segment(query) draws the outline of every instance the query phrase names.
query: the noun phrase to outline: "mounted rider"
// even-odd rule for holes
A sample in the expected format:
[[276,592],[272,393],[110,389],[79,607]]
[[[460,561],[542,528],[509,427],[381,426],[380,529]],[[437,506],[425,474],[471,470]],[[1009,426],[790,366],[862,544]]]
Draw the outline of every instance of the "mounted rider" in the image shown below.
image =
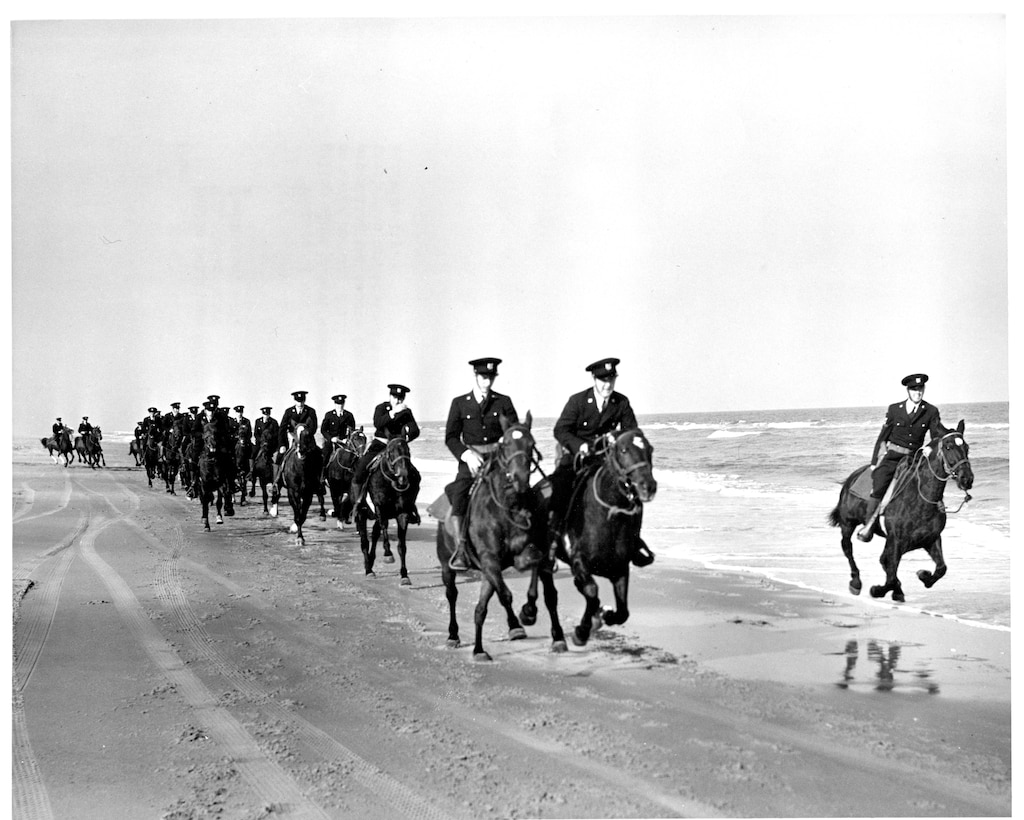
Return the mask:
[[53,439],[58,440],[63,432],[67,430],[70,436],[70,431],[63,423],[61,417],[56,417],[56,421],[52,426]]
[[[234,481],[234,456],[228,415],[225,409],[219,406],[220,396],[211,393],[203,404],[203,409],[197,416],[192,429],[192,435],[196,453],[202,453],[204,445],[203,439],[204,429],[207,424],[213,424],[216,461],[223,485],[230,489]],[[234,516],[233,498],[231,492],[226,492],[224,498],[224,515]],[[199,477],[197,469],[196,482],[198,486]]]
[[262,445],[264,430],[268,431],[269,440],[274,443],[278,442],[279,430],[278,421],[271,416],[272,406],[265,406],[260,408],[262,416],[256,420],[254,426],[254,435],[257,449]]
[[[456,573],[470,569],[466,548],[465,516],[468,510],[470,493],[476,477],[484,464],[485,456],[497,449],[503,436],[502,417],[509,423],[516,423],[519,419],[511,398],[492,389],[502,359],[490,357],[468,361],[474,373],[474,385],[471,391],[458,395],[452,399],[445,429],[445,444],[459,463],[456,478],[444,488],[451,506],[451,521],[455,534],[456,546],[448,564]],[[537,563],[543,556],[532,544],[515,557],[516,569],[525,570]]]
[[885,420],[875,443],[871,463],[872,491],[868,500],[867,519],[857,533],[857,539],[870,542],[877,517],[885,510],[881,502],[901,460],[924,446],[927,433],[932,439],[941,437],[950,431],[942,425],[938,408],[923,400],[925,385],[930,378],[925,374],[912,374],[905,377],[901,382],[907,391],[907,400],[888,405]]
[[[412,390],[404,385],[394,383],[387,385],[390,399],[377,405],[374,410],[373,421],[375,429],[374,437],[361,457],[354,471],[351,496],[353,502],[357,507],[363,497],[370,464],[374,458],[386,448],[387,442],[403,435],[409,443],[419,436],[420,430],[411,409],[405,404],[405,397]],[[402,495],[403,501],[407,498],[416,499],[420,487],[421,475],[415,465],[409,463],[409,487]],[[408,519],[409,524],[420,524],[420,516],[414,503],[404,505],[409,508]]]
[[[558,445],[559,461],[550,478],[549,524],[554,535],[553,542],[557,543],[564,528],[565,519],[578,477],[582,477],[598,460],[600,440],[606,433],[636,429],[638,424],[628,398],[614,389],[618,374],[617,369],[620,359],[608,358],[592,363],[585,368],[593,377],[593,387],[573,395],[568,400],[554,427],[554,436]],[[641,516],[637,515],[634,537],[634,550],[630,560],[638,567],[647,566],[655,557],[640,536]]]
[[300,390],[291,394],[294,401],[294,405],[286,409],[279,423],[278,440],[278,452],[275,458],[272,497],[276,504],[279,496],[279,483],[285,452],[294,445],[295,431],[296,427],[301,424],[306,426],[312,436],[318,428],[317,410],[305,404],[308,391]]
[[83,436],[83,438],[92,436],[94,427],[88,422],[88,416],[83,416],[81,422],[78,427],[78,433]]
[[320,430],[323,441],[322,445],[323,459],[323,476],[326,480],[328,464],[335,447],[343,443],[354,430],[356,426],[353,414],[345,408],[346,394],[337,394],[331,397],[337,408],[329,410],[325,415]]
[[232,408],[236,414],[235,418],[231,420],[235,439],[240,442],[247,443],[251,449],[253,432],[250,420],[244,416],[244,405],[237,405]]
[[140,422],[141,434],[141,438],[151,437],[156,443],[162,441],[164,437],[163,433],[164,429],[162,418],[157,407],[149,407],[147,411],[148,415]]

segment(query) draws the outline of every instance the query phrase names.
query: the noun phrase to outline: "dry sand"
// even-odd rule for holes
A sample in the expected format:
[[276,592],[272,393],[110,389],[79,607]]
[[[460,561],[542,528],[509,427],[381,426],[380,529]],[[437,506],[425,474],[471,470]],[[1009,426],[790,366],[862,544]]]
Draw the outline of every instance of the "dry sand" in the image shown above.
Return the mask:
[[[378,563],[376,580],[364,579],[357,536],[312,519],[300,549],[286,530],[288,519],[264,520],[261,507],[246,506],[211,533],[202,532],[197,503],[147,486],[143,471],[128,466],[127,445],[109,443],[107,470],[56,467],[43,452],[15,450],[13,467],[14,687],[14,809],[21,818],[551,817],[1010,815],[1010,635],[863,599],[809,591],[663,561],[633,574],[628,624],[599,631],[588,646],[552,655],[545,610],[525,640],[509,641],[503,612],[494,600],[483,633],[494,662],[473,662],[471,649],[478,581],[462,579],[458,609],[464,647],[445,648],[447,612],[429,521],[411,531],[409,562],[413,587],[400,588],[396,564]],[[568,632],[583,610],[565,567],[558,574],[561,619]],[[447,477],[427,475],[420,503],[424,509]],[[525,577],[509,572],[516,610],[525,598]]]

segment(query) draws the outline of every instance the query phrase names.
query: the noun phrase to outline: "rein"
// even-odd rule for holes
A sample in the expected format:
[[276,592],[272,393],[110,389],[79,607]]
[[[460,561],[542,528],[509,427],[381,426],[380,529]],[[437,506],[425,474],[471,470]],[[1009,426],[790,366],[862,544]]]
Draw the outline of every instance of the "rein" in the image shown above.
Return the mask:
[[[394,490],[398,493],[404,492],[404,489],[399,487],[397,483],[398,476],[397,471],[397,466],[403,462],[411,462],[411,457],[403,454],[395,456],[393,452],[396,448],[391,447],[390,441],[381,454],[379,461],[379,467],[382,474]],[[399,441],[402,439],[392,439],[392,441]]]
[[965,463],[969,463],[969,459],[963,458],[951,466],[947,462],[944,450],[940,445],[947,437],[960,434],[954,431],[942,436],[934,446],[938,452],[940,464],[946,475],[941,477],[932,465],[929,457],[921,455],[924,449],[918,451],[918,456],[913,469],[917,482],[917,489],[919,497],[927,503],[937,507],[941,511],[957,514],[972,497],[966,490],[964,499],[956,509],[951,511],[945,509],[942,498],[942,487],[938,499],[934,500],[929,499],[924,496],[921,485],[921,465],[927,465],[929,471],[934,478],[943,484],[957,477],[957,469]]
[[503,496],[509,494],[501,492],[506,480],[513,491],[510,467],[517,459],[525,459],[527,463],[527,471],[530,472],[537,463],[538,452],[534,441],[524,425],[514,425],[507,430],[520,430],[531,439],[529,448],[521,449],[509,454],[500,446],[491,453],[477,476],[474,489],[482,483],[486,486],[495,504],[511,525],[524,532],[530,528],[532,519],[529,510],[504,503]]
[[[643,503],[639,500],[630,476],[633,472],[646,466],[646,462],[641,461],[625,468],[615,455],[617,442],[625,433],[613,438],[609,432],[605,448],[605,463],[601,465],[595,473],[593,480],[593,495],[598,504],[608,511],[607,516],[609,521],[616,514],[634,516],[641,513]],[[605,473],[609,474],[615,487],[630,506],[624,507],[601,498],[598,488],[601,477]]]

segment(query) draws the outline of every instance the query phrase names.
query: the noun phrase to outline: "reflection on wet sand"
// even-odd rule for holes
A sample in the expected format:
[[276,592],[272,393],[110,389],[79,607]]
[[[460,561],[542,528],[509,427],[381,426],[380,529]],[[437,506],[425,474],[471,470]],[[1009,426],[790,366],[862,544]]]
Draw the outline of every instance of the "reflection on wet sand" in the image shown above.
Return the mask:
[[862,689],[870,686],[874,691],[889,692],[899,689],[901,691],[923,691],[929,694],[937,694],[940,686],[931,680],[931,669],[908,670],[899,668],[901,653],[901,645],[872,640],[867,643],[867,659],[878,667],[871,667],[874,674],[872,681],[858,680],[855,673],[860,654],[858,641],[852,639],[846,642],[845,651],[845,667],[837,686],[844,689]]

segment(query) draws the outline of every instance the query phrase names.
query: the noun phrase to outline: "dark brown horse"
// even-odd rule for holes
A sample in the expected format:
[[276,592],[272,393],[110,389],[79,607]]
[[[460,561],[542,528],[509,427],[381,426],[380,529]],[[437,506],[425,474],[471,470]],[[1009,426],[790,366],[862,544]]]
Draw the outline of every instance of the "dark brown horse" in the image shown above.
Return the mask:
[[[644,504],[652,500],[658,490],[652,467],[653,449],[639,428],[618,433],[609,433],[599,440],[596,450],[604,456],[590,463],[577,477],[567,511],[564,530],[555,555],[571,567],[574,583],[585,599],[584,615],[571,636],[575,645],[582,646],[588,642],[592,630],[601,626],[623,624],[628,618],[628,588],[631,558]],[[612,581],[616,610],[602,610],[595,575]],[[535,568],[522,614],[535,612],[539,569]],[[539,497],[543,491],[539,484],[535,491]]]
[[129,451],[129,455],[135,458],[135,467],[144,466],[144,442],[139,438],[135,438],[130,442]]
[[[295,441],[292,447],[284,454],[280,476],[283,486],[287,489],[289,502],[293,512],[293,523],[289,529],[296,535],[295,544],[302,547],[305,543],[302,527],[306,519],[313,497],[319,493],[323,461],[322,452],[316,444],[313,431],[304,424],[297,424],[294,431]],[[321,505],[322,519],[327,517]]]
[[[505,418],[501,419],[503,434],[498,447],[488,454],[472,487],[467,517],[466,552],[471,565],[481,571],[479,597],[474,613],[475,636],[473,654],[474,660],[488,661],[492,659],[482,645],[482,632],[490,600],[495,593],[506,613],[510,640],[524,639],[527,635],[512,607],[513,596],[503,578],[503,571],[513,566],[516,557],[527,544],[544,538],[544,527],[536,524],[541,519],[532,511],[534,499],[530,489],[530,476],[537,450],[531,431],[532,417],[528,412],[524,423],[509,423]],[[457,590],[454,572],[448,564],[456,544],[449,515],[438,527],[436,543],[449,609],[448,647],[459,647],[460,641],[456,612]],[[557,615],[557,592],[552,579],[552,563],[548,562],[538,573],[544,584],[545,602],[551,617],[552,651],[567,651],[564,637]]]
[[[884,585],[871,586],[871,597],[881,598],[891,591],[893,601],[904,602],[905,598],[897,573],[901,557],[909,551],[923,547],[934,562],[935,571],[920,570],[917,575],[926,588],[931,588],[947,571],[941,544],[941,535],[947,519],[943,496],[947,482],[955,480],[957,487],[965,493],[964,503],[969,500],[974,476],[968,457],[969,447],[963,437],[965,423],[961,420],[957,428],[932,441],[929,445],[904,458],[893,480],[892,498],[884,510],[885,533],[876,521],[874,532],[886,537],[880,560],[886,576]],[[857,595],[862,587],[859,570],[854,560],[851,536],[855,529],[866,520],[867,500],[852,494],[851,489],[868,465],[854,471],[843,484],[838,504],[828,516],[829,524],[841,528],[841,546],[851,568],[850,592]]]
[[[390,543],[387,525],[388,520],[394,519],[396,523],[401,585],[411,585],[406,565],[406,535],[408,524],[408,504],[416,503],[406,498],[410,483],[411,454],[405,436],[390,439],[382,452],[371,462],[366,481],[366,495],[357,505],[355,511],[355,521],[364,558],[364,568],[366,577],[375,577],[374,567],[377,542],[383,537],[385,561],[390,557]],[[372,540],[367,535],[367,520],[373,515]],[[368,502],[373,504],[374,512],[369,511]]]
[[183,462],[181,444],[182,446],[182,435],[180,429],[176,426],[172,426],[168,432],[168,436],[164,446],[162,466],[162,476],[165,482],[165,491],[170,494],[175,494],[175,484]]
[[105,467],[105,460],[101,443],[103,437],[101,428],[97,426],[93,428],[91,436],[93,441],[94,449],[94,456],[96,463],[100,466]]
[[264,515],[269,515],[268,500],[268,485],[272,485],[274,469],[273,456],[276,446],[276,436],[271,428],[267,427],[263,429],[253,461],[251,476],[251,488],[248,497],[254,497],[258,480],[262,490],[263,510]]
[[144,438],[144,450],[143,457],[149,488],[153,487],[153,479],[160,477],[163,460],[163,446],[154,424],[147,432]]
[[209,514],[211,503],[216,505],[216,524],[223,524],[222,509],[224,500],[223,489],[225,483],[223,454],[219,451],[216,425],[212,422],[206,422],[203,426],[202,449],[198,457],[198,494],[202,508],[202,519],[205,531],[210,531]]
[[70,434],[66,427],[59,434],[46,438],[41,438],[40,441],[56,464],[60,463],[58,458],[63,458],[63,466],[67,467],[74,459],[74,447]]
[[75,453],[81,463],[85,463],[93,469],[97,466],[98,460],[96,453],[97,447],[90,433],[86,433],[83,435],[74,437],[74,447]]
[[354,505],[351,495],[351,483],[356,464],[365,451],[367,444],[367,436],[360,427],[351,433],[343,443],[334,448],[326,469],[326,477],[338,529],[343,530],[346,523],[350,523]]

